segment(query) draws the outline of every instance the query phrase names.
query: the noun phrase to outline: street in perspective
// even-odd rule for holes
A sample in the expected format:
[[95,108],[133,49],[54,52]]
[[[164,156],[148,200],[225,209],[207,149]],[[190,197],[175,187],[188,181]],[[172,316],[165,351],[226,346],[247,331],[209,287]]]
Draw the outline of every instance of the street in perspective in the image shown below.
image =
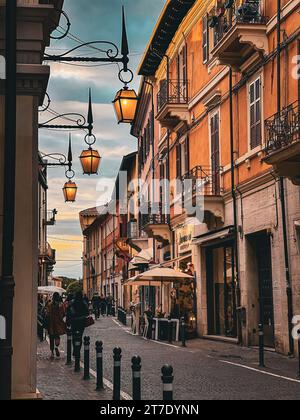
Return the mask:
[[201,415],[203,401],[300,400],[300,0],[100,0],[0,0],[0,401],[95,401],[89,408],[94,414],[130,418],[145,415]]

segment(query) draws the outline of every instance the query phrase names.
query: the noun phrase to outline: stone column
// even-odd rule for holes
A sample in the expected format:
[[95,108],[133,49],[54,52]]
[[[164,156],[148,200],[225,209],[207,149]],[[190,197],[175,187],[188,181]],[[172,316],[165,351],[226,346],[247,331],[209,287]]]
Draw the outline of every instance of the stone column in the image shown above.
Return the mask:
[[[17,146],[16,169],[16,201],[15,224],[14,263],[15,291],[13,325],[13,352],[12,391],[14,399],[31,399],[39,397],[36,387],[36,346],[38,262],[38,107],[43,101],[47,87],[50,71],[50,67],[42,65],[42,59],[45,47],[49,44],[49,35],[57,23],[59,15],[54,9],[62,6],[62,1],[53,0],[43,4],[37,0],[18,0],[18,38],[17,57],[18,61],[17,76]],[[4,82],[0,80],[0,214],[2,214],[3,200],[3,158],[4,134]],[[4,24],[4,12],[5,0],[0,0],[0,55],[5,55]],[[0,244],[2,233],[2,223],[0,223]]]

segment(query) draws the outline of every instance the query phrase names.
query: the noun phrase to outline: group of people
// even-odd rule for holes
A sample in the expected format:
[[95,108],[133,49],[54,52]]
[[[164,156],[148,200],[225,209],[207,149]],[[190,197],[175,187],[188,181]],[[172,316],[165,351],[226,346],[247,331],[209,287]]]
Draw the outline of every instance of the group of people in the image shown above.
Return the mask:
[[96,293],[93,297],[91,302],[94,314],[95,314],[95,318],[98,319],[102,316],[111,316],[115,315],[114,312],[114,304],[115,302],[113,296],[109,294],[106,298],[104,295],[100,295]]
[[75,337],[79,335],[81,339],[81,349],[82,343],[82,338],[86,327],[90,325],[89,318],[90,313],[88,304],[82,292],[78,291],[74,296],[69,295],[64,302],[59,293],[54,293],[51,301],[42,306],[42,302],[39,300],[39,337],[42,341],[44,339],[40,332],[45,330],[48,332],[50,344],[51,359],[58,358],[60,357],[60,345],[61,337],[67,333],[67,327],[71,329],[73,340],[73,347],[74,349]]

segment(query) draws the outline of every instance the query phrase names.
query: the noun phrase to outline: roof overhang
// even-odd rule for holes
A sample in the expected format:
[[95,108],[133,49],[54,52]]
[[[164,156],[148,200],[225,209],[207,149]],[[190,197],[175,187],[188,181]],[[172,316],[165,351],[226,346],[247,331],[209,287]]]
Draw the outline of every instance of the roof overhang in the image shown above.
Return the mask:
[[144,76],[153,76],[156,72],[165,54],[166,54],[170,44],[180,25],[187,14],[195,3],[197,0],[167,0],[167,1],[162,11],[147,47],[143,58],[138,70],[138,74]]

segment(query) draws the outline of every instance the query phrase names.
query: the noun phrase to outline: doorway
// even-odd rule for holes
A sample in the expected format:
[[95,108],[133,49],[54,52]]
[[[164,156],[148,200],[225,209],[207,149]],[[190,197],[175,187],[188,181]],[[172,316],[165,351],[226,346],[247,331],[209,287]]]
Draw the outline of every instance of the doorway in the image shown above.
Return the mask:
[[254,246],[257,262],[257,273],[259,297],[259,318],[260,322],[264,327],[265,341],[265,345],[271,348],[275,348],[275,337],[274,314],[273,288],[272,265],[271,238],[267,231],[251,236],[250,238],[253,248]]
[[237,319],[236,296],[236,290],[234,274],[235,270],[234,248],[232,243],[226,245],[207,249],[206,253],[207,275],[207,296],[208,318],[208,334],[233,338],[237,338]]

